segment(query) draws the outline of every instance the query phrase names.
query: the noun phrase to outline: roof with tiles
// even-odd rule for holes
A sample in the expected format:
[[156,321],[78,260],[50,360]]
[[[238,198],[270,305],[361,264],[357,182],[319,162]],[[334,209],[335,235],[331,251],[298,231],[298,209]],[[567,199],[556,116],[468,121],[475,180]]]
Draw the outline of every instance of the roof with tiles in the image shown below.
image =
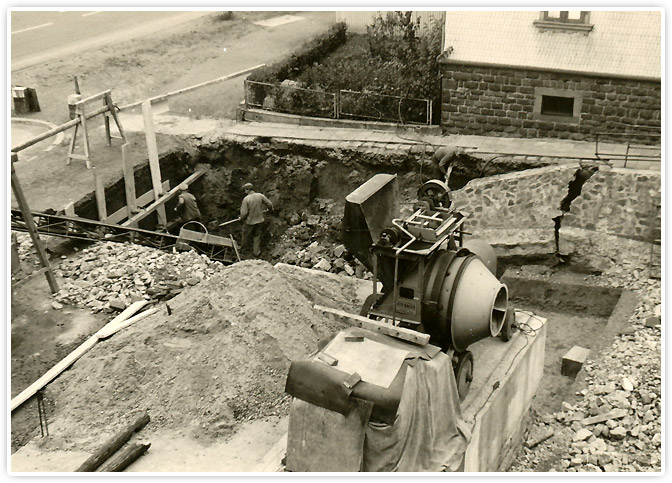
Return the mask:
[[591,11],[588,22],[594,26],[590,32],[539,28],[534,21],[540,19],[540,11],[450,11],[446,13],[445,46],[454,48],[447,61],[506,65],[524,67],[539,68],[633,77],[661,78],[661,28],[662,16],[660,11]]

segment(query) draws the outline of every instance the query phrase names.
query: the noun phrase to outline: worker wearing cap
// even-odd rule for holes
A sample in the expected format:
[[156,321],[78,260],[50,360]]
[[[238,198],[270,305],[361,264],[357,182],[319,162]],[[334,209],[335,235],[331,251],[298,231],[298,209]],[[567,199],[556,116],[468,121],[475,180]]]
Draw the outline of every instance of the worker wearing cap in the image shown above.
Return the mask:
[[178,203],[174,210],[180,214],[180,220],[182,224],[192,221],[201,222],[201,214],[197,204],[196,199],[192,194],[188,192],[188,186],[184,183],[179,186],[180,192],[178,196]]
[[453,168],[453,163],[458,157],[464,153],[464,149],[456,146],[443,146],[436,150],[432,158],[432,173],[429,174],[434,178],[431,179],[438,179],[448,184],[449,179]]
[[246,194],[242,202],[240,212],[240,219],[243,223],[243,230],[241,248],[245,248],[249,243],[251,237],[253,241],[253,253],[255,257],[259,257],[261,252],[260,247],[262,226],[265,220],[263,216],[264,206],[269,210],[273,210],[273,206],[271,202],[267,197],[260,193],[255,192],[251,183],[246,183],[243,187]]

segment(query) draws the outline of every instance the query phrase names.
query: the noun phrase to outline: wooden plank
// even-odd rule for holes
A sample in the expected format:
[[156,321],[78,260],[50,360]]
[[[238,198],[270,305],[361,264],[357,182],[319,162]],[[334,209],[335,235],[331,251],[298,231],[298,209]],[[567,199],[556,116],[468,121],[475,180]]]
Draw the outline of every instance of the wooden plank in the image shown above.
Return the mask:
[[102,92],[101,92],[79,101],[75,104],[79,107],[79,106],[96,100],[105,98],[105,96],[110,94],[112,90],[107,90]]
[[[153,119],[150,100],[142,103],[142,109],[144,121],[144,127],[149,160],[150,172],[155,198],[158,201],[163,194],[159,159],[155,133],[153,123]],[[164,205],[160,204],[155,208],[157,215],[157,229],[164,229],[167,225],[167,219]]]
[[133,214],[137,209],[136,191],[133,165],[128,155],[128,144],[126,143],[121,146],[123,171],[124,175],[125,192],[126,200],[126,208],[127,218],[131,218]]
[[70,202],[64,206],[64,215],[72,217],[76,216],[75,210],[74,207],[74,202]]
[[104,330],[107,326],[111,324],[116,327],[117,325],[126,320],[147,304],[147,301],[139,301],[134,303],[116,317],[99,331],[88,339],[77,348],[48,371],[41,377],[27,388],[11,400],[11,411],[13,411],[59,375],[96,344],[99,339],[98,333]]
[[38,276],[47,272],[48,268],[47,267],[43,267],[33,272],[24,278],[18,281],[12,283],[12,288],[17,288],[28,282],[30,280]]
[[95,470],[109,458],[130,439],[133,434],[143,428],[151,419],[146,411],[138,418],[109,440],[107,441],[83,463],[75,472],[90,472]]
[[585,426],[603,422],[609,420],[622,418],[628,415],[628,411],[624,409],[614,409],[607,413],[602,414],[582,419],[581,424]]
[[14,167],[14,163],[18,161],[18,155],[15,153],[11,153],[11,186],[20,209],[25,223],[36,251],[42,267],[46,268],[46,276],[51,292],[55,293],[59,291],[59,287],[52,269],[45,249],[39,237],[36,226],[26,199],[21,187],[19,180]]
[[[69,121],[61,125],[44,132],[33,138],[32,138],[25,142],[16,146],[11,149],[12,153],[17,153],[39,142],[64,131],[72,127],[78,126],[82,121],[82,117],[78,116],[73,120]],[[84,116],[87,120],[105,112],[110,109],[106,106],[92,111]]]
[[99,221],[105,223],[107,219],[107,211],[105,195],[105,189],[101,177],[97,176],[96,169],[94,166],[92,169],[94,181],[95,189],[95,194],[97,206],[98,211]]
[[[126,206],[108,216],[107,221],[108,224],[118,224],[124,220],[129,218],[128,213],[128,207]],[[138,208],[142,208],[151,203],[154,199],[154,194],[153,190],[151,190],[138,197],[136,200],[136,206],[134,210],[137,214]],[[170,181],[164,181],[162,185],[167,192],[170,188]]]
[[283,460],[286,453],[288,436],[286,432],[273,446],[266,454],[263,458],[261,462],[253,472],[281,472],[284,468]]
[[153,123],[153,119],[151,107],[151,103],[149,101],[145,101],[142,105],[143,116],[144,120],[144,126],[149,162],[152,184],[155,194],[155,199],[158,199],[163,193],[161,186],[161,176],[159,160],[155,134]]
[[[164,207],[165,203],[179,194],[179,185],[178,185],[159,199],[131,218],[122,224],[122,226],[131,226],[136,224],[150,214],[159,207]],[[180,184],[186,184],[188,185],[194,182],[207,172],[207,169],[197,171],[191,175]]]
[[129,466],[147,451],[151,445],[151,443],[136,443],[124,449],[117,455],[104,464],[98,471],[101,472],[121,472]]
[[109,324],[107,325],[97,333],[99,339],[104,339],[109,337],[121,330],[157,312],[158,312],[158,308],[153,308],[140,313],[124,321],[122,321],[113,326]]
[[377,332],[420,345],[426,345],[429,343],[430,335],[409,329],[398,327],[361,316],[348,313],[344,311],[318,305],[314,305],[314,309],[324,312],[332,314],[342,318],[352,325]]
[[265,64],[261,64],[230,74],[208,81],[170,92],[169,93],[157,96],[141,101],[130,104],[120,107],[120,111],[131,109],[147,102],[153,103],[155,102],[164,100],[172,96],[185,93],[199,88],[231,79],[251,72],[265,66]]

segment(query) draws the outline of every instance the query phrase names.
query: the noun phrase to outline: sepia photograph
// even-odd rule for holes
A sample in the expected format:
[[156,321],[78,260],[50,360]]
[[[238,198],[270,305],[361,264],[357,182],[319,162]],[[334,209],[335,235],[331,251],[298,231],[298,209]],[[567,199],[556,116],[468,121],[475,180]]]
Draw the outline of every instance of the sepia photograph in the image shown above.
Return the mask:
[[116,473],[138,476],[271,476],[442,475],[664,475],[662,300],[664,220],[662,119],[665,11],[660,7],[428,6],[228,7],[14,7],[6,9],[7,141],[6,197],[11,212],[7,252],[7,475],[40,476]]

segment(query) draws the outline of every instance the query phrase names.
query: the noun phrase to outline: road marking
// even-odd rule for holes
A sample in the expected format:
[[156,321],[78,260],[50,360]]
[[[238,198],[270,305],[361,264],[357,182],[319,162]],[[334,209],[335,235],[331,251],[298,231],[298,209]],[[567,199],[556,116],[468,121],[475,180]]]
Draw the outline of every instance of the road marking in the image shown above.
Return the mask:
[[28,31],[45,27],[53,25],[53,22],[49,22],[51,23],[47,23],[36,26],[23,29],[11,32],[12,35]]
[[255,24],[261,26],[270,28],[298,21],[303,20],[303,17],[291,15],[285,15],[281,16],[273,17],[264,21],[252,22]]
[[85,17],[101,13],[103,13],[103,11],[92,11],[94,12],[85,13],[87,14],[82,14],[82,17]]

